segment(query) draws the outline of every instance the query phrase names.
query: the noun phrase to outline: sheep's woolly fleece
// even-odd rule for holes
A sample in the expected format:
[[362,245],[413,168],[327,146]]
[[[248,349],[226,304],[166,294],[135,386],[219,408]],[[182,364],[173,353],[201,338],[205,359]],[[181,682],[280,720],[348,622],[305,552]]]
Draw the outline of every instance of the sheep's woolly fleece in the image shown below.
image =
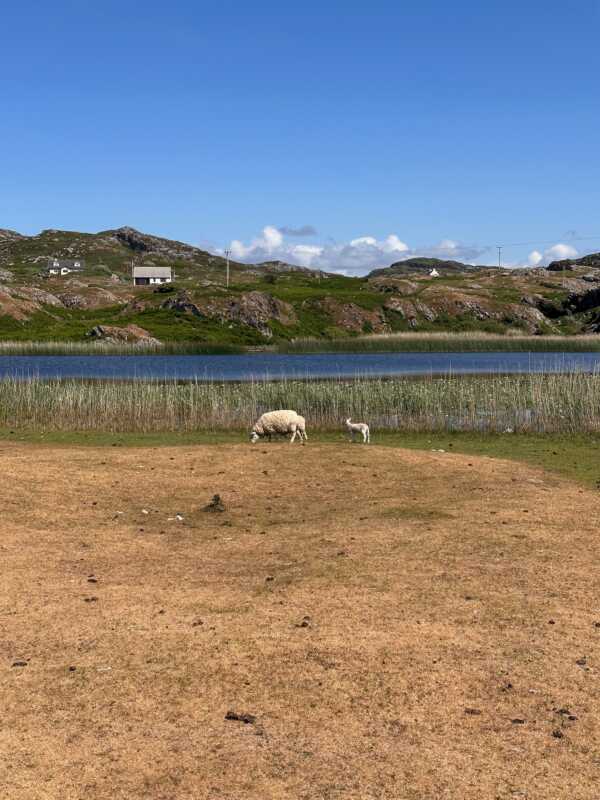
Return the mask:
[[292,410],[278,410],[263,414],[257,421],[251,431],[259,435],[284,434],[298,429],[304,432],[305,424],[305,419]]

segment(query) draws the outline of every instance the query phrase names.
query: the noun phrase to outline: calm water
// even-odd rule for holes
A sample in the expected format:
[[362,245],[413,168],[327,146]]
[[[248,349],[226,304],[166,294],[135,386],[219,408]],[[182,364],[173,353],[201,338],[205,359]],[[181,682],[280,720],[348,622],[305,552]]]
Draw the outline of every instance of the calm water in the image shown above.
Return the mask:
[[152,355],[138,356],[0,356],[0,376],[54,378],[130,378],[235,380],[297,378],[312,378],[372,376],[414,376],[436,374],[465,374],[541,372],[557,372],[575,370],[591,371],[600,369],[600,353],[500,353],[494,352],[470,353],[397,353],[285,355],[269,353],[220,356],[201,355],[165,356]]

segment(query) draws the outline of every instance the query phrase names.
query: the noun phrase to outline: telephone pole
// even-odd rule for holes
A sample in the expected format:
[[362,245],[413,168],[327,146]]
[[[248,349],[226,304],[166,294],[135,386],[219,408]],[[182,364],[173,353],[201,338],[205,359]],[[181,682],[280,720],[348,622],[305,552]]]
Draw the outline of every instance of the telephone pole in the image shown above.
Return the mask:
[[498,254],[498,267],[501,268],[502,264],[502,252],[503,246],[497,246]]
[[231,253],[231,249],[225,249],[224,253],[226,260],[226,287],[229,288],[230,276],[230,272],[229,261]]

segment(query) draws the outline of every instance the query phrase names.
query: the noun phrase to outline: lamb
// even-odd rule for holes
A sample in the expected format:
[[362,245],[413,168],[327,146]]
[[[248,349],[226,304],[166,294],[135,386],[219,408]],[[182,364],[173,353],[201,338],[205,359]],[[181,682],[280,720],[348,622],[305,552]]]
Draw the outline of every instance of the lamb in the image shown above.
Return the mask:
[[267,437],[270,441],[273,435],[283,435],[292,434],[290,443],[293,443],[298,435],[300,441],[308,439],[305,428],[305,419],[292,410],[279,410],[264,413],[257,421],[252,428],[250,435],[251,442],[254,443],[261,437]]
[[346,427],[351,435],[352,441],[354,441],[355,434],[360,433],[363,438],[363,443],[370,443],[370,432],[368,424],[364,423],[352,423],[351,418],[347,418],[345,422]]

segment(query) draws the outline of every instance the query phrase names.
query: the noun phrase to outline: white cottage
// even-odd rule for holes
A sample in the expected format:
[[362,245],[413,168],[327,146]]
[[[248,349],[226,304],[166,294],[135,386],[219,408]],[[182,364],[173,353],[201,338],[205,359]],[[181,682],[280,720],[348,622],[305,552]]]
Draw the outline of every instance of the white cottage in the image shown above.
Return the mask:
[[84,259],[62,259],[52,258],[48,260],[46,271],[46,275],[51,276],[65,276],[73,272],[80,272],[84,270]]
[[134,285],[149,285],[166,284],[172,282],[172,271],[171,267],[136,266],[133,270],[133,279]]

